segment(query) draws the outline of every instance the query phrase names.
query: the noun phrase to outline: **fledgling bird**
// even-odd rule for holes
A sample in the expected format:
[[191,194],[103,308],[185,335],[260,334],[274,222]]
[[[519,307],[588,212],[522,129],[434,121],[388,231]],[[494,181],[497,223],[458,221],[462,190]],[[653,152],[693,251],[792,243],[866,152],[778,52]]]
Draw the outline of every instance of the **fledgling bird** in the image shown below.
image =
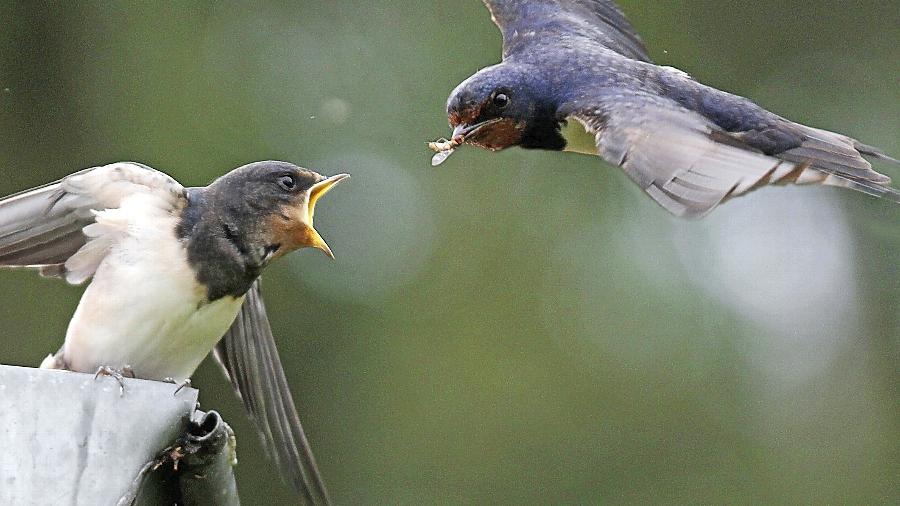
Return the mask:
[[154,380],[187,380],[210,350],[239,395],[286,480],[311,504],[328,504],[327,493],[301,425],[281,365],[260,292],[259,275],[271,261],[299,248],[314,247],[333,258],[332,252],[312,224],[317,200],[348,175],[324,176],[286,162],[266,161],[240,166],[205,187],[186,188],[167,175],[139,163],[123,162],[83,170],[52,183],[0,199],[0,266],[38,268],[43,275],[61,278],[72,284],[89,283],[68,326],[64,346],[41,366],[90,373],[100,370],[126,370],[135,377]]
[[767,184],[814,183],[845,187],[900,203],[900,192],[888,186],[891,179],[875,171],[866,157],[900,164],[880,150],[843,135],[798,124],[761,108],[749,100],[700,84],[679,69],[654,65],[634,28],[612,0],[484,0],[503,37],[502,63],[482,69],[455,87],[446,105],[452,132],[451,140],[429,144],[437,152],[431,164],[441,164],[454,149],[466,143],[495,151],[511,147],[580,152],[599,156],[622,169],[661,206],[678,216],[702,216],[722,202]]

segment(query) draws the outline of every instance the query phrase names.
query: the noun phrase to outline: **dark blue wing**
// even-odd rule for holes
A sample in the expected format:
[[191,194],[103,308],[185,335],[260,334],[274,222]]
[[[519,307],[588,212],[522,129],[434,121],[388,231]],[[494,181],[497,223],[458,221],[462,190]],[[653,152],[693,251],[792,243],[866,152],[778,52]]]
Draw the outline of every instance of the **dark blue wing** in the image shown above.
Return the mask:
[[586,94],[584,99],[565,106],[569,119],[578,121],[595,137],[598,154],[609,162],[619,166],[645,191],[664,208],[677,216],[700,217],[723,202],[769,184],[822,184],[848,188],[900,203],[900,191],[888,186],[890,179],[874,171],[862,155],[892,160],[879,151],[840,134],[811,128],[779,119],[771,127],[785,131],[794,130],[801,140],[796,148],[768,155],[748,142],[757,142],[745,132],[726,132],[709,118],[658,95],[619,89],[611,92],[600,90]]
[[258,279],[247,293],[240,312],[231,327],[213,351],[213,356],[220,365],[244,404],[249,416],[257,426],[269,455],[274,458],[282,475],[304,499],[304,503],[316,506],[330,504],[326,489],[298,416],[281,364],[260,291],[260,283]]
[[639,36],[617,5],[611,0],[484,0],[492,15],[492,19],[502,32],[504,41],[503,54],[504,58],[511,54],[524,50],[536,39],[557,38],[575,35],[590,38],[610,49],[632,59],[650,62],[650,58]]

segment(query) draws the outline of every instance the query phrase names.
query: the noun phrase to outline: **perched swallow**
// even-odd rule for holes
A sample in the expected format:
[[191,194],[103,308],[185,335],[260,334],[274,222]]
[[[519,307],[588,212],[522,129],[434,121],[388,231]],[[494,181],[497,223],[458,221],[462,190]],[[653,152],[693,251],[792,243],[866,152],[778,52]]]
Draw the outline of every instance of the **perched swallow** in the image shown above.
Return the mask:
[[43,275],[61,278],[72,284],[89,283],[70,322],[63,347],[44,361],[42,367],[93,373],[103,367],[130,371],[135,377],[154,380],[187,379],[211,350],[241,399],[285,478],[311,504],[327,504],[327,493],[301,425],[280,362],[260,292],[259,275],[271,261],[303,246],[316,248],[333,258],[332,252],[312,224],[316,202],[336,184],[349,176],[341,174],[329,178],[286,162],[263,161],[237,168],[205,187],[186,188],[167,175],[139,163],[123,162],[83,170],[52,183],[0,199],[0,266],[38,268]]
[[864,157],[899,163],[878,149],[841,134],[804,126],[771,113],[746,99],[700,84],[678,69],[653,64],[639,36],[612,0],[484,0],[503,36],[502,63],[482,69],[456,87],[448,98],[447,111],[453,132],[450,140],[430,143],[436,166],[455,149],[465,143],[496,151],[510,147],[581,152],[599,156],[620,167],[657,202],[676,216],[701,216],[724,201],[767,184],[814,183],[846,187],[900,203],[900,192],[888,186],[891,179],[875,171]]

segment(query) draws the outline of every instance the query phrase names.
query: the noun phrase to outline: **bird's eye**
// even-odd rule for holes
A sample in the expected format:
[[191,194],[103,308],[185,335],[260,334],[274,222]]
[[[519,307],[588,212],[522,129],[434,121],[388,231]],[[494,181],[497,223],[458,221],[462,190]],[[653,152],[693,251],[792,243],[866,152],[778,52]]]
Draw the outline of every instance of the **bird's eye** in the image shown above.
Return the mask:
[[509,103],[510,101],[507,95],[502,93],[498,93],[493,98],[493,105],[498,108],[501,109],[505,108]]
[[295,188],[296,184],[294,177],[290,175],[283,175],[279,177],[278,182],[279,186],[283,189],[289,191],[293,190]]

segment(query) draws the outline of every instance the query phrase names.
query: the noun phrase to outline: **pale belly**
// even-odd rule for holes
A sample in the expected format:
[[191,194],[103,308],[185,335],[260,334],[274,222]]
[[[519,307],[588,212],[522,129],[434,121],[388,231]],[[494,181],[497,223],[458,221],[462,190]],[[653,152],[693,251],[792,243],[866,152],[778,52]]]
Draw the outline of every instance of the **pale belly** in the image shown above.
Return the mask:
[[130,238],[116,246],[99,267],[91,283],[87,288],[68,327],[63,356],[69,369],[84,372],[95,372],[100,365],[121,368],[129,366],[138,378],[161,380],[167,378],[182,380],[191,376],[197,367],[232,324],[244,299],[227,297],[205,304],[205,289],[196,282],[193,271],[188,267],[183,248],[171,237],[165,237],[161,234],[142,234],[140,242]]

